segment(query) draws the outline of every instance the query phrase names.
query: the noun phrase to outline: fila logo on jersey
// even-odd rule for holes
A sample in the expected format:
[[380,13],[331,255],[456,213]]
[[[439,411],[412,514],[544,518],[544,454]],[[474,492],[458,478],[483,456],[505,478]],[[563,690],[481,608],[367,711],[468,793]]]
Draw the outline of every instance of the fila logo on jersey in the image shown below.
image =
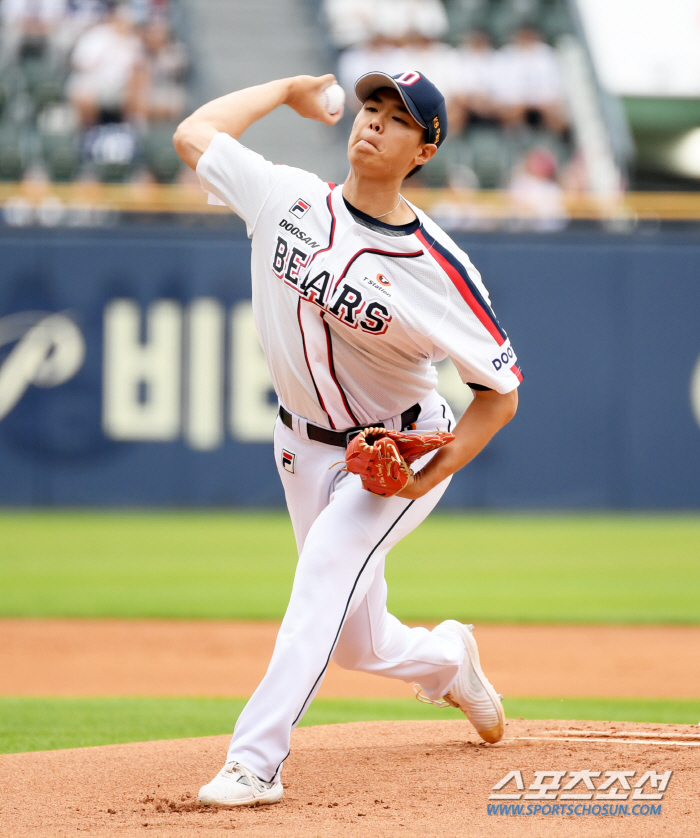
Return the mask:
[[298,199],[296,203],[290,208],[289,212],[299,218],[301,218],[307,213],[310,208],[310,205],[302,199]]
[[295,454],[283,448],[282,453],[282,465],[284,469],[293,474],[295,470]]

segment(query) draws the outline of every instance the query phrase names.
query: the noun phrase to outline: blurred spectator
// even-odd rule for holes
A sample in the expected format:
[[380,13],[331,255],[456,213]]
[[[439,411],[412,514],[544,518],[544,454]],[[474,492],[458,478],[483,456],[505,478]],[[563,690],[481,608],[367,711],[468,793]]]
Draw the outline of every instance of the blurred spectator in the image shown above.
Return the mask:
[[376,4],[371,0],[324,0],[324,12],[329,27],[331,40],[338,49],[342,50],[362,44],[372,39],[373,33],[372,28],[373,10]]
[[455,88],[455,83],[458,70],[456,62],[455,50],[450,46],[431,37],[426,36],[416,31],[408,34],[405,38],[401,46],[396,49],[392,58],[394,74],[410,70],[416,70],[426,76],[435,84],[449,102]]
[[556,180],[557,170],[556,157],[546,148],[534,148],[526,155],[521,165],[515,169],[508,191],[513,205],[514,215],[518,220],[516,226],[521,229],[531,229],[543,232],[557,231],[566,226],[568,216],[563,203],[563,192]]
[[466,34],[461,45],[456,52],[456,67],[453,112],[450,117],[450,131],[454,137],[468,124],[481,124],[496,125],[499,121],[499,116],[494,82],[496,53],[492,46],[488,35],[484,31],[474,30]]
[[528,26],[517,30],[512,43],[499,50],[496,58],[494,79],[496,86],[495,93],[503,120],[508,124],[526,123],[534,126],[545,125],[553,130],[561,132],[567,127],[567,120],[563,104],[563,91],[560,71],[555,49],[543,42],[536,28]]
[[143,98],[138,88],[144,81],[143,65],[144,55],[141,41],[135,32],[131,10],[124,4],[117,4],[112,7],[104,22],[93,27],[80,36],[72,55],[73,71],[67,83],[67,92],[70,100],[77,109],[84,127],[101,122],[119,122],[136,114],[138,102]]
[[400,41],[404,39],[417,36],[432,40],[439,38],[447,33],[448,21],[444,5],[441,0],[376,0],[374,4],[373,17],[373,28],[376,32]]
[[0,7],[0,17],[2,21],[2,65],[6,66],[16,60],[21,52],[29,52],[37,55],[45,52],[48,48],[50,35],[56,31],[66,14],[66,0],[2,0]]
[[54,36],[54,40],[62,60],[67,60],[79,36],[86,30],[100,21],[108,11],[107,0],[66,0],[66,13]]
[[359,111],[360,104],[355,95],[354,90],[355,81],[365,73],[373,71],[381,71],[394,74],[407,68],[396,69],[396,56],[397,50],[393,41],[381,35],[376,35],[366,42],[350,48],[342,53],[338,61],[338,81],[345,90],[347,98],[347,106],[350,110]]
[[0,110],[4,111],[0,134],[0,180],[43,179],[66,182],[76,178],[120,182],[135,178],[171,183],[179,176],[180,162],[172,146],[172,122],[180,118],[186,106],[185,79],[190,65],[184,45],[173,40],[165,21],[169,0],[0,0],[0,56],[4,62],[0,84]]
[[566,193],[573,194],[582,194],[590,191],[590,184],[586,164],[582,153],[579,148],[572,155],[564,167],[559,180]]
[[354,83],[363,74],[373,71],[383,71],[392,75],[411,70],[416,70],[424,74],[440,89],[449,104],[452,98],[457,71],[454,49],[446,44],[416,33],[409,33],[397,47],[396,42],[378,34],[369,43],[346,50],[340,57],[338,65],[338,78],[348,97],[349,105],[356,110],[360,109],[354,93]]
[[189,68],[189,60],[186,47],[182,42],[173,40],[167,23],[161,17],[156,17],[143,29],[143,39],[145,47],[145,81],[142,92],[144,97],[142,111],[149,121],[154,122],[174,121],[179,120],[185,109],[187,96],[185,82]]
[[134,127],[125,122],[96,125],[85,133],[83,145],[83,156],[88,165],[89,173],[104,182],[122,182],[132,174],[139,150],[139,136]]
[[439,38],[447,32],[448,22],[444,6],[441,0],[325,0],[324,7],[334,45],[341,50],[368,42],[378,35],[393,40],[400,41],[414,33],[429,39]]

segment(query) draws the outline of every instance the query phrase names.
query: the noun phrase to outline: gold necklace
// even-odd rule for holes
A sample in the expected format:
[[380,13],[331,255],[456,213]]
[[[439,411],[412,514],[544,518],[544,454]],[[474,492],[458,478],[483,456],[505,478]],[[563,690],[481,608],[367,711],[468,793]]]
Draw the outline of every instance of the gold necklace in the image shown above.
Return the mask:
[[385,213],[381,215],[372,217],[376,220],[384,217],[392,213],[398,208],[401,203],[403,199],[403,198],[399,193],[399,200],[397,204],[392,210]]

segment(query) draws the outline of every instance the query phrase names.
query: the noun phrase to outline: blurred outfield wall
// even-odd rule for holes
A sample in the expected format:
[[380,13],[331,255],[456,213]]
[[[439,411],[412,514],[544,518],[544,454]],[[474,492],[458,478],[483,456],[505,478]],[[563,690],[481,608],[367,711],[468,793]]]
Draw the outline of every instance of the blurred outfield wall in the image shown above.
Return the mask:
[[[269,442],[277,407],[253,327],[250,309],[249,243],[242,235],[181,229],[162,231],[3,232],[0,271],[0,503],[8,505],[263,506],[284,504]],[[458,238],[484,276],[496,312],[513,341],[525,376],[518,415],[477,460],[455,477],[442,505],[466,508],[699,508],[700,497],[700,241],[690,235],[661,232],[652,238],[581,233],[544,237],[485,235]],[[446,395],[456,402],[467,393],[445,368]]]

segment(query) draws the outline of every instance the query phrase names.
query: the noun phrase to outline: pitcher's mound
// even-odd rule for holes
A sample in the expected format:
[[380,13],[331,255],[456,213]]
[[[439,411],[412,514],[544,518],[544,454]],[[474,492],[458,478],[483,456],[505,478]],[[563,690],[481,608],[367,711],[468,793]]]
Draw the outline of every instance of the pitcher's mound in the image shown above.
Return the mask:
[[[292,753],[284,769],[285,796],[279,804],[255,809],[215,810],[196,806],[197,789],[212,778],[223,763],[229,736],[0,756],[0,834],[14,837],[70,835],[80,831],[105,837],[155,834],[161,838],[203,836],[250,835],[265,838],[411,836],[446,838],[453,836],[512,836],[536,838],[571,836],[682,836],[697,822],[698,774],[700,767],[700,734],[696,727],[597,722],[527,721],[509,721],[505,740],[495,746],[483,745],[466,721],[374,722],[299,729],[293,735]],[[648,782],[637,794],[663,794],[662,799],[634,799],[634,786],[648,771],[673,773],[661,793]],[[518,775],[499,792],[521,796],[519,800],[488,800],[494,786],[510,772],[520,771],[525,789],[518,791]],[[591,795],[593,799],[560,799],[572,771],[602,772],[579,783],[568,794]],[[559,771],[559,791],[530,790],[539,772]],[[541,784],[558,785],[551,775],[540,778]],[[526,799],[535,794],[550,795],[549,799]],[[609,779],[605,772],[629,772]]]

